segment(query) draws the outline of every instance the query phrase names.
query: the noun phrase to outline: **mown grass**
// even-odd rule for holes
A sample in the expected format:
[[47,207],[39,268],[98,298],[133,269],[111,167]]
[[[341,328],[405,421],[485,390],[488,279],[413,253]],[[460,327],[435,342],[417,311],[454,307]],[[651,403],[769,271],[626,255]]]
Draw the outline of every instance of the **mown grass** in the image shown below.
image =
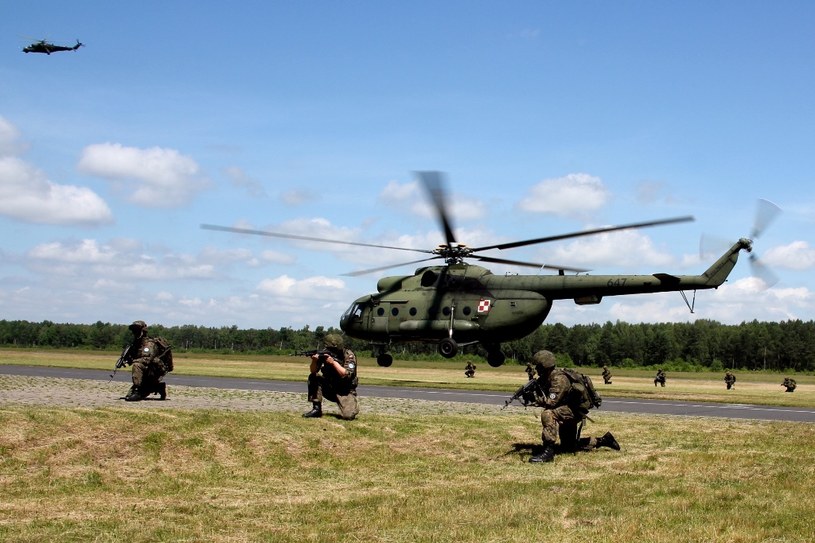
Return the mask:
[[[647,371],[614,369],[613,385],[604,385],[598,369],[587,367],[584,371],[592,377],[595,385],[604,397],[636,398],[700,401],[797,407],[815,407],[815,375],[795,375],[799,388],[793,393],[785,393],[781,384],[784,374],[767,372],[736,372],[738,379],[735,390],[726,390],[723,380],[724,372],[668,373],[667,387],[653,387],[653,373]],[[478,370],[474,379],[465,378],[463,371],[464,367],[448,361],[396,361],[391,368],[380,368],[372,358],[360,357],[360,382],[364,385],[386,385],[430,387],[459,389],[513,391],[527,380],[523,367],[513,364],[506,364],[498,368],[491,368],[485,363],[477,363]],[[174,375],[216,376],[297,381],[304,381],[307,373],[307,359],[303,357],[252,355],[197,355],[181,353],[174,357],[176,369]],[[119,353],[93,351],[13,349],[0,349],[0,364],[24,364],[111,370]]]
[[811,445],[815,439],[815,425],[710,419],[603,414],[587,426],[586,433],[614,431],[624,449],[558,456],[553,464],[533,465],[526,461],[539,439],[539,422],[530,414],[462,415],[380,415],[370,412],[350,423],[333,418],[306,420],[290,412],[224,412],[205,410],[70,409],[7,407],[0,409],[0,540],[9,542],[50,541],[249,541],[504,542],[508,541],[611,542],[802,542],[815,540],[811,513],[815,506]]

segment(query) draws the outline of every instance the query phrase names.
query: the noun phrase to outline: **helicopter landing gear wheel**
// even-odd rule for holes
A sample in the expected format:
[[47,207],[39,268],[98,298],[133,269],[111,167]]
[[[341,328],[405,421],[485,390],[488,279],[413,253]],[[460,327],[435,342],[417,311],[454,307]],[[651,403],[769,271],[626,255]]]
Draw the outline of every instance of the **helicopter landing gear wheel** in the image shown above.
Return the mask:
[[505,356],[501,350],[497,346],[487,351],[487,360],[488,364],[492,367],[500,367],[505,361]]
[[383,353],[378,355],[376,359],[379,366],[384,367],[390,367],[393,362],[393,356],[387,353]]
[[457,354],[458,350],[458,345],[453,339],[449,338],[445,338],[440,341],[438,345],[438,351],[443,357],[448,358],[452,358]]

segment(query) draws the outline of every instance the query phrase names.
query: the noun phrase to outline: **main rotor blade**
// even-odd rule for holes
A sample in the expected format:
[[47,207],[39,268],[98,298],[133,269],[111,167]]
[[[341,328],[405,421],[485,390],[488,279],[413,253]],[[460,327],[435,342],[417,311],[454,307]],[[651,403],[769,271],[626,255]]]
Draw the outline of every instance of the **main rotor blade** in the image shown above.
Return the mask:
[[346,273],[340,275],[344,276],[355,277],[389,269],[410,265],[428,261],[433,260],[441,257],[436,256],[428,258],[413,261],[394,264],[364,270],[360,270]]
[[433,251],[429,250],[417,249],[365,243],[312,237],[290,234],[272,232],[243,228],[222,226],[209,224],[200,224],[202,229],[235,233],[264,236],[302,241],[307,241],[365,247],[374,248],[378,248],[433,254]]
[[586,269],[546,264],[541,264],[519,261],[483,256],[474,256],[472,257],[484,262],[513,265],[540,269],[541,268],[563,271],[568,271],[578,273],[591,271]]
[[419,171],[415,173],[421,180],[429,194],[436,210],[439,221],[443,228],[447,245],[451,246],[456,242],[454,233],[450,222],[446,204],[446,192],[443,185],[443,176],[442,172],[436,171]]
[[781,208],[775,204],[765,199],[758,199],[757,208],[754,226],[751,235],[753,239],[760,237],[763,232],[778,215],[781,211]]
[[538,238],[527,240],[481,247],[472,249],[475,252],[491,249],[497,249],[501,250],[542,243],[609,232],[630,229],[642,228],[661,225],[685,222],[690,222],[695,220],[693,216],[683,216],[674,218],[616,226],[600,228],[565,234]]

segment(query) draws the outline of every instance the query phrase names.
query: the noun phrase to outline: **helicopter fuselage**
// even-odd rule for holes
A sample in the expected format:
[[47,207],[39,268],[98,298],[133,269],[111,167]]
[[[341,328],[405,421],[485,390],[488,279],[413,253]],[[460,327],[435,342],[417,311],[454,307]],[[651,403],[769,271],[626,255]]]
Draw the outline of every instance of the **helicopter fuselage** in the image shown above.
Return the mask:
[[572,299],[578,304],[595,304],[609,296],[716,288],[723,283],[735,265],[741,249],[750,250],[750,241],[742,238],[701,275],[676,275],[661,273],[641,275],[495,275],[479,265],[459,264],[419,268],[414,275],[385,277],[378,282],[377,293],[358,298],[341,317],[340,327],[349,336],[381,345],[402,341],[452,342],[452,346],[479,343],[496,348],[499,343],[521,338],[531,333],[544,322],[555,300]]

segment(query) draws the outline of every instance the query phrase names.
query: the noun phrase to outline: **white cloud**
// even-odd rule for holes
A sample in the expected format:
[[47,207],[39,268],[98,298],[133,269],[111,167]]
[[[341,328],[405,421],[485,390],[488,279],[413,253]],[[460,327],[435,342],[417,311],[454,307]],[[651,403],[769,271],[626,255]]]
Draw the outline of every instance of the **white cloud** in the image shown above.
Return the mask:
[[6,156],[0,158],[0,214],[19,220],[31,223],[69,225],[87,224],[91,225],[112,222],[112,213],[108,206],[98,195],[88,188],[71,185],[57,184],[47,179],[44,173],[17,157]]
[[806,241],[795,241],[790,244],[770,249],[761,257],[763,262],[769,265],[779,267],[795,270],[805,270],[815,267],[815,248],[811,247]]
[[20,134],[16,127],[2,116],[0,116],[0,157],[5,156],[14,156],[18,155],[22,152],[23,148],[19,141]]
[[52,182],[36,167],[19,158],[25,147],[19,143],[19,132],[16,127],[0,115],[0,214],[22,221],[31,223],[65,225],[94,225],[112,222],[112,214],[108,206],[98,195],[88,188]]
[[113,143],[88,145],[83,151],[78,167],[82,172],[116,182],[118,187],[130,193],[129,199],[133,202],[148,207],[174,207],[186,203],[198,193],[209,186],[209,182],[201,173],[198,164],[191,158],[182,154],[175,150],[156,147],[145,149],[124,146]]
[[[437,220],[437,211],[426,191],[420,186],[418,180],[402,184],[396,181],[390,181],[380,194],[379,200],[391,206],[407,210],[411,213],[420,217]],[[452,222],[455,228],[455,221],[467,221],[483,219],[487,213],[487,206],[481,201],[471,197],[445,193],[445,204],[448,215],[448,220]]]
[[339,279],[321,276],[310,277],[300,280],[285,275],[279,277],[263,279],[257,287],[258,292],[277,297],[296,298],[323,298],[333,300],[338,300],[345,296],[345,282]]
[[[582,267],[619,266],[634,270],[638,273],[652,273],[660,271],[671,271],[664,269],[642,269],[646,267],[658,267],[679,266],[677,259],[670,254],[655,247],[652,240],[648,237],[635,230],[625,230],[580,238],[570,243],[558,246],[553,249],[541,252],[550,257],[552,263],[565,266],[572,265]],[[598,274],[603,270],[597,270]]]
[[246,174],[241,168],[234,166],[225,169],[224,172],[229,179],[231,184],[236,187],[247,191],[248,194],[254,198],[266,198],[267,195],[262,183]]
[[601,208],[609,200],[610,195],[600,178],[583,173],[573,173],[560,178],[545,179],[532,187],[525,198],[519,204],[520,209],[531,212],[542,213],[551,213],[563,216],[579,216]]

